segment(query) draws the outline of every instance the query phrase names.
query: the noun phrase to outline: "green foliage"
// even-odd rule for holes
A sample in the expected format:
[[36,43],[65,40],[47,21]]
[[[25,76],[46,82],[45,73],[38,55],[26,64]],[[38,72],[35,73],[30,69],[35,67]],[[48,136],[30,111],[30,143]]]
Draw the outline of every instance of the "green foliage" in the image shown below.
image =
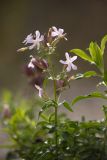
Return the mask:
[[[98,85],[103,83],[106,88],[107,86],[107,72],[104,65],[104,57],[103,57],[107,40],[107,35],[102,39],[100,47],[96,42],[91,42],[88,49],[89,53],[85,53],[82,49],[73,49],[70,51],[78,56],[83,59],[96,66],[100,73],[94,70],[81,73],[75,75],[69,76],[68,73],[71,68],[76,69],[76,66],[72,63],[77,57],[70,58],[68,53],[65,53],[67,61],[59,61],[65,64],[61,72],[57,75],[55,68],[51,61],[51,57],[50,56],[55,54],[56,47],[61,39],[66,39],[66,34],[63,34],[63,30],[51,27],[48,32],[47,37],[43,38],[43,43],[36,34],[40,34],[38,30],[34,36],[30,35],[25,39],[25,44],[29,43],[29,37],[33,44],[33,48],[36,48],[38,56],[40,55],[39,59],[35,59],[32,55],[29,65],[31,69],[29,73],[32,78],[36,74],[36,78],[35,87],[38,91],[41,99],[29,100],[28,99],[18,100],[15,99],[10,92],[6,91],[3,94],[0,105],[1,107],[2,126],[8,134],[11,139],[11,149],[7,156],[7,160],[13,160],[17,159],[24,160],[107,160],[107,106],[103,104],[104,119],[99,121],[90,121],[86,122],[84,118],[80,121],[73,121],[69,119],[64,115],[58,112],[59,107],[63,105],[68,111],[73,112],[72,106],[81,100],[89,98],[99,98],[107,100],[107,91],[103,92],[93,92],[87,95],[81,95],[77,97],[70,103],[66,101],[60,102],[60,96],[62,91],[70,85],[70,81],[79,79],[84,78],[89,78],[93,76],[100,77],[101,81]],[[53,86],[53,95],[49,97],[46,91],[47,82],[51,79]],[[27,49],[32,49],[32,45],[18,50],[23,51]],[[58,36],[52,37],[53,30],[55,30],[54,34],[57,32]],[[48,62],[42,58],[47,56]],[[36,73],[34,73],[32,69],[36,68]],[[43,75],[47,73],[49,74],[46,77]],[[41,82],[43,78],[44,83]],[[41,87],[43,83],[43,89]],[[68,67],[68,70],[65,68]],[[34,40],[37,39],[37,41]],[[28,69],[29,72],[29,66]]]
[[93,76],[97,76],[97,73],[94,71],[88,71],[82,74],[82,73],[77,74],[74,76],[75,80],[83,78],[89,78]]
[[[105,130],[106,124],[105,126],[106,121],[102,121],[98,122],[97,121],[83,122],[79,122],[68,120],[67,119],[64,123],[60,122],[58,126],[58,137],[60,141],[58,145],[58,160],[72,160],[76,159],[81,160],[106,160],[106,156],[107,158],[105,143],[106,143],[105,139],[106,133],[105,135]],[[20,151],[20,155],[23,159],[32,160],[38,159],[44,160],[44,159],[48,160],[53,159],[51,160],[55,160],[55,149],[54,140],[52,135],[55,131],[51,124],[47,123],[41,123],[41,127],[38,131],[38,133],[40,137],[36,138],[35,137],[35,141],[31,143],[31,147],[30,144],[26,149],[26,144],[25,146],[20,148],[19,153]],[[46,135],[42,136],[44,135],[40,133],[46,131]]]
[[81,96],[79,96],[73,99],[75,100],[72,101],[72,105],[73,105],[81,100],[87,99],[90,98],[99,98],[106,99],[107,101],[107,95],[105,94],[100,93],[102,92],[94,92],[87,95]]
[[94,62],[89,55],[84,52],[83,50],[79,49],[72,49],[70,52],[74,53],[81,58],[89,62],[94,63]]
[[69,103],[65,101],[64,100],[63,104],[65,108],[71,112],[73,112],[73,111]]
[[105,46],[107,42],[107,35],[105,35],[101,41],[101,50],[102,56],[104,54]]
[[95,42],[91,42],[89,45],[89,46],[88,50],[90,55],[89,55],[82,50],[80,49],[73,49],[69,52],[71,52],[77,55],[84,60],[85,60],[91,63],[91,64],[95,64],[101,73],[102,74],[103,74],[102,76],[104,77],[104,72],[105,74],[104,67],[104,59],[103,57],[105,49],[105,46],[107,42],[107,34],[106,37],[105,35],[101,41],[101,46],[100,46]]
[[101,72],[105,72],[103,70],[104,66],[103,65],[103,61],[102,52],[100,48],[96,42],[91,42],[89,46],[89,51],[92,59]]
[[[7,160],[11,159],[11,160],[15,159],[15,157],[26,160],[45,160],[43,159],[50,160],[56,160],[56,151],[54,135],[56,129],[54,123],[54,118],[55,118],[53,113],[51,113],[49,117],[48,115],[42,113],[41,116],[41,120],[37,121],[35,118],[35,116],[31,116],[31,109],[34,113],[34,108],[31,107],[32,103],[27,100],[26,100],[18,102],[18,106],[14,105],[15,109],[14,107],[15,112],[10,116],[12,117],[3,121],[7,123],[4,123],[4,127],[5,127],[12,140],[13,151],[8,153],[7,158]],[[107,107],[103,105],[104,116],[105,114],[105,119],[100,121],[93,121],[85,122],[87,121],[80,122],[76,121],[72,121],[68,119],[63,120],[59,114],[58,119],[58,133],[57,131],[58,137],[58,144],[57,148],[58,152],[58,160],[93,160],[106,160],[107,156],[107,151],[106,153],[107,147],[106,141],[107,137]],[[94,98],[94,97],[107,99],[106,95],[102,94],[98,92],[94,92],[84,98]],[[69,111],[69,106],[71,110],[71,107],[67,102],[63,103],[66,107]],[[46,103],[50,106],[50,105],[55,104],[51,101]],[[44,106],[41,102],[37,104],[40,105]],[[80,99],[76,101],[75,102],[75,103],[80,100],[82,100]],[[29,105],[30,103],[30,108],[29,109]]]

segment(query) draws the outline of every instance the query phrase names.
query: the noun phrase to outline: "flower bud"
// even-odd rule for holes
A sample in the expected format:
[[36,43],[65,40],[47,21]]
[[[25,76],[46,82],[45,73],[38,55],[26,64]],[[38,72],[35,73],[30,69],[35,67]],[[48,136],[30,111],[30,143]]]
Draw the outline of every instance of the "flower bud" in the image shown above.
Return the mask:
[[29,47],[24,47],[19,49],[18,48],[17,52],[23,52],[27,50],[28,48]]
[[30,82],[30,83],[32,86],[39,85],[37,86],[42,86],[44,80],[44,76],[43,75],[39,75],[37,76],[36,76],[33,78],[32,79]]
[[34,59],[36,60],[32,62],[35,67],[39,67],[38,68],[43,70],[48,68],[48,62],[44,59]]
[[33,68],[29,68],[27,64],[24,68],[24,71],[27,76],[34,76],[35,72],[35,71]]
[[61,88],[65,86],[65,84],[64,80],[58,80],[57,79],[56,84],[57,89]]

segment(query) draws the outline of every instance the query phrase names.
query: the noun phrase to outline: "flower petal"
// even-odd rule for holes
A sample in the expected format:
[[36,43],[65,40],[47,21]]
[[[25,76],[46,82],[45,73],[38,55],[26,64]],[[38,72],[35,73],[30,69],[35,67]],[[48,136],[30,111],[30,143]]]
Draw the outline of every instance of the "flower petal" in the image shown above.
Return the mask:
[[42,97],[43,93],[43,89],[39,86],[35,84],[35,88],[39,91],[39,97]]
[[44,40],[44,36],[42,34],[41,37],[40,36],[39,41],[43,41]]
[[40,32],[37,30],[36,32],[35,30],[36,38],[38,38],[40,37]]
[[59,28],[59,33],[62,34],[63,34],[64,30],[64,29]]
[[35,67],[33,63],[31,62],[29,62],[28,67],[29,68],[34,68]]
[[76,60],[77,58],[77,56],[73,56],[72,59],[70,56],[70,61],[72,62]]
[[77,70],[77,66],[72,63],[71,66],[73,70]]
[[25,39],[23,42],[23,43],[28,44],[29,43],[33,43],[33,38],[32,34],[29,34]]
[[57,32],[57,28],[54,26],[51,28],[56,32]]
[[66,59],[69,60],[70,58],[68,52],[66,52],[65,55]]
[[71,65],[68,64],[67,69],[66,67],[67,72],[70,72],[71,70]]
[[43,89],[39,89],[39,97],[42,97],[43,93]]
[[54,37],[58,36],[58,33],[53,31],[51,34],[52,37]]
[[59,62],[63,64],[69,64],[65,61],[61,60]]

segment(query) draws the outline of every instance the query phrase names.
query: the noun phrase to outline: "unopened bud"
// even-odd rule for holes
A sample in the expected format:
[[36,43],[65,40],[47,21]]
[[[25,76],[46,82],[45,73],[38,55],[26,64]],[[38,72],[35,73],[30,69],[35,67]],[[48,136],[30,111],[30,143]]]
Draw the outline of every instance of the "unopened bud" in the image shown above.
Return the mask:
[[19,49],[18,48],[17,52],[23,52],[27,50],[28,48],[29,47],[24,47]]

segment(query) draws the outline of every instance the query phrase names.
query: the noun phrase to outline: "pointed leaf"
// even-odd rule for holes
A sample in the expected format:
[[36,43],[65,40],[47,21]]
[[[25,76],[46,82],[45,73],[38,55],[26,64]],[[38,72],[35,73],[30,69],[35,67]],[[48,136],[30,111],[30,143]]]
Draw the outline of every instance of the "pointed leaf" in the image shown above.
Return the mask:
[[44,114],[43,113],[40,115],[45,121],[49,121],[48,117]]
[[98,74],[94,71],[88,71],[83,74],[85,78],[90,78],[88,77],[96,76]]
[[75,98],[72,102],[72,106],[73,105],[81,100],[91,98],[98,98],[107,99],[107,95],[105,95],[99,92],[94,92],[92,93],[88,94],[90,95],[79,96]]
[[88,71],[82,74],[80,73],[75,75],[74,77],[77,81],[77,79],[85,78],[89,78],[93,76],[96,76],[98,74],[94,71]]
[[72,49],[70,52],[74,53],[81,58],[89,62],[93,63],[93,62],[90,56],[86,54],[83,50],[79,49]]
[[52,113],[49,117],[49,122],[51,122],[51,120],[55,119],[55,113]]
[[101,72],[103,69],[103,57],[101,53],[101,49],[100,48],[96,42],[91,42],[89,46],[89,51],[92,58],[92,59],[100,70]]
[[71,107],[68,102],[65,101],[63,104],[65,108],[71,112],[73,112],[72,108]]
[[105,35],[101,41],[101,50],[102,56],[104,54],[105,46],[107,42],[107,35]]

